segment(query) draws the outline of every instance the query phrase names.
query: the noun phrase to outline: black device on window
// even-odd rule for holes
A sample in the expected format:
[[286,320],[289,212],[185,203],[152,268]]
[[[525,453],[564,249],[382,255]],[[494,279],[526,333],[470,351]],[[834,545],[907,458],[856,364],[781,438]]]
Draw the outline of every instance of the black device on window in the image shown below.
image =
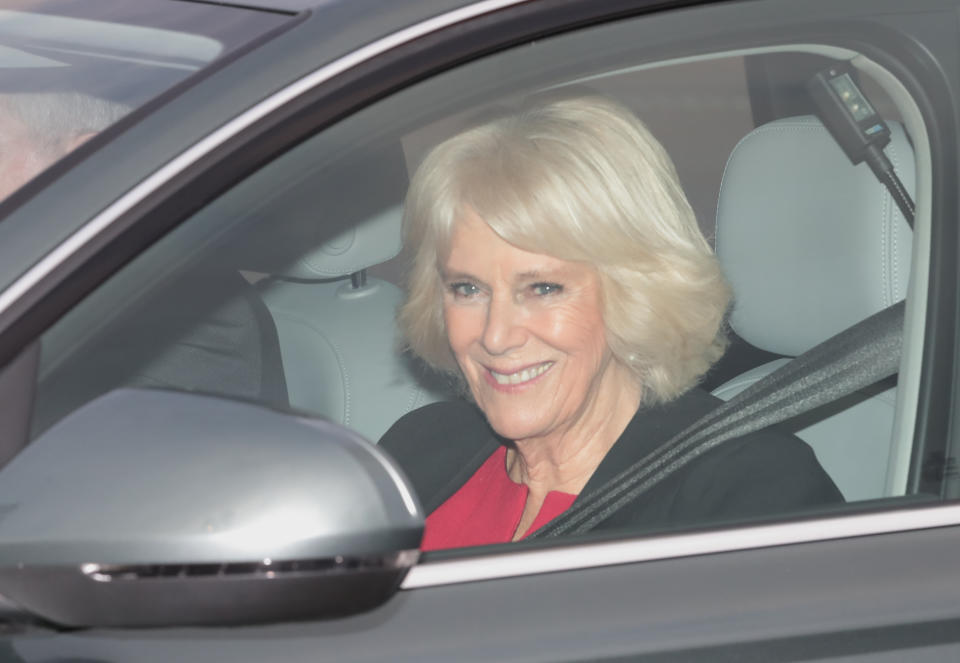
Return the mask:
[[865,161],[880,181],[887,187],[907,221],[912,228],[914,216],[914,203],[898,177],[892,164],[882,150],[890,141],[890,129],[856,83],[849,68],[833,66],[816,74],[806,85],[816,107],[818,116],[854,165]]

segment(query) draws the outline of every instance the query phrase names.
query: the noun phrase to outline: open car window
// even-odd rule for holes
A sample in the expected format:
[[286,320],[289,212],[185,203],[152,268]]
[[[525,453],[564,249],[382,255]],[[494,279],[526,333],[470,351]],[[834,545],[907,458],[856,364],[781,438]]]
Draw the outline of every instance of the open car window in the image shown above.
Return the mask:
[[[757,499],[711,518],[708,508],[687,508],[671,500],[641,524],[625,523],[595,535],[617,536],[831,514],[847,509],[880,509],[941,497],[945,449],[917,448],[915,427],[925,315],[932,171],[931,146],[916,102],[886,66],[850,45],[778,38],[774,43],[683,43],[682,11],[579,30],[487,56],[401,90],[311,136],[210,203],[104,284],[45,333],[33,422],[34,438],[95,397],[124,385],[220,394],[334,420],[376,442],[402,417],[434,402],[473,408],[457,374],[435,370],[405,348],[395,320],[418,247],[403,243],[402,220],[408,182],[432,147],[506,108],[520,108],[530,95],[591,93],[615,100],[639,117],[670,155],[704,236],[716,251],[733,295],[726,319],[731,345],[699,382],[697,404],[682,409],[688,423],[827,338],[903,299],[907,302],[900,374],[779,426],[776,436],[823,470],[826,482],[811,489],[832,498],[779,506],[775,497],[788,489],[766,463],[784,463],[776,448],[749,470],[768,484]],[[813,75],[831,67],[848,67],[891,130],[887,155],[918,207],[913,229],[867,165],[852,166],[818,118],[805,86]],[[449,461],[427,447],[398,458],[415,480]],[[697,493],[700,506],[726,500],[705,483]],[[423,502],[450,497],[432,492]]]

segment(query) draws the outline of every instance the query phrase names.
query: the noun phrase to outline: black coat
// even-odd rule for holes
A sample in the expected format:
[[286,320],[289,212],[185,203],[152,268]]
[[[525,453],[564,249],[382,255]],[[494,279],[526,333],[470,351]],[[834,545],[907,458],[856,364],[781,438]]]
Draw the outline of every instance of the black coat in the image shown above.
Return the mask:
[[[653,530],[799,512],[844,502],[841,494],[817,460],[812,450],[799,438],[773,427],[725,442],[700,456],[599,525],[596,529]],[[410,413],[391,426],[379,444],[397,460],[411,481],[427,513],[431,513],[463,485],[500,444],[510,444],[495,435],[480,411],[473,405],[463,401],[431,404]],[[580,493],[585,496],[632,463],[639,460],[718,405],[720,401],[702,390],[694,389],[668,404],[640,408]]]

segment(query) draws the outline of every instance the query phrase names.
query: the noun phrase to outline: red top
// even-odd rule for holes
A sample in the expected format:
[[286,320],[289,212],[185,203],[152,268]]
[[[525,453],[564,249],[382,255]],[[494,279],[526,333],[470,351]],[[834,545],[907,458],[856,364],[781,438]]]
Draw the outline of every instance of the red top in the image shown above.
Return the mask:
[[[425,534],[421,549],[430,550],[510,542],[519,523],[529,492],[527,486],[511,481],[506,470],[506,448],[501,446],[484,463],[465,484],[426,519]],[[541,527],[568,509],[577,496],[557,491],[548,493],[533,523],[524,537]]]

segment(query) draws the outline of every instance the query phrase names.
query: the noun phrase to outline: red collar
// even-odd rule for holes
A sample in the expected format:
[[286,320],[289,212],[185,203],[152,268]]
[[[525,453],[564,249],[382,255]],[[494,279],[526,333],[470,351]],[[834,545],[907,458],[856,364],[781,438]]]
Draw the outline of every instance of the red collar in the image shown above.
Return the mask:
[[[527,486],[513,482],[506,472],[506,447],[500,446],[483,464],[463,486],[428,516],[422,550],[430,550],[510,542],[520,521],[528,494]],[[553,490],[547,496],[527,534],[538,529],[568,509],[577,496]]]

